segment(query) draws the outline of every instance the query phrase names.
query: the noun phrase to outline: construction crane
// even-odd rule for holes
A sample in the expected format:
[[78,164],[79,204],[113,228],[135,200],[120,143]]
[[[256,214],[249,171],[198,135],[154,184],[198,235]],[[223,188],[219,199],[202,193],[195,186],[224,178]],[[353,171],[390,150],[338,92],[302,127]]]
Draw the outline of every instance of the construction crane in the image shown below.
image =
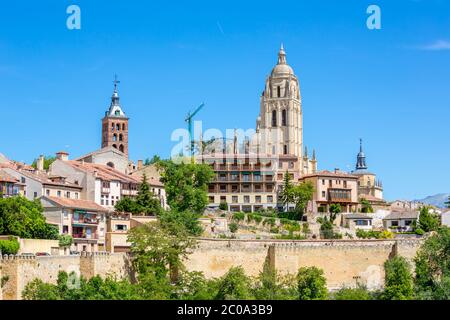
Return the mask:
[[192,113],[190,112],[189,111],[185,119],[185,120],[188,124],[189,137],[190,141],[190,148],[191,163],[194,163],[194,143],[193,130],[192,121],[194,116],[204,107],[205,103],[203,103],[195,109]]

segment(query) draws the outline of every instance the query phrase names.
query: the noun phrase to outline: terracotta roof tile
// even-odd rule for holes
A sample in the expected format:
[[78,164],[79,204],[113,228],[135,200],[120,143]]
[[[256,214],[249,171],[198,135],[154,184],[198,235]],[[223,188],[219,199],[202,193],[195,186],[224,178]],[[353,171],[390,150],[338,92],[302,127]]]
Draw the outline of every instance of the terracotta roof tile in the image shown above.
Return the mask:
[[87,200],[73,199],[54,197],[48,196],[44,196],[40,199],[47,199],[61,207],[75,209],[80,209],[96,211],[101,212],[107,212],[108,210],[94,202],[95,201]]

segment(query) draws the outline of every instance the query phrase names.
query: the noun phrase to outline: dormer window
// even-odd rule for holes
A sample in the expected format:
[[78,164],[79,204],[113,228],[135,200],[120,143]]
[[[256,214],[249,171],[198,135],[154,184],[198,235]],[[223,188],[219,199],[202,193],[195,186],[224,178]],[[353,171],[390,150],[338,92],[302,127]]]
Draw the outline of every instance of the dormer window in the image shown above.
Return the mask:
[[115,113],[116,116],[120,116],[120,111],[118,110],[116,110]]

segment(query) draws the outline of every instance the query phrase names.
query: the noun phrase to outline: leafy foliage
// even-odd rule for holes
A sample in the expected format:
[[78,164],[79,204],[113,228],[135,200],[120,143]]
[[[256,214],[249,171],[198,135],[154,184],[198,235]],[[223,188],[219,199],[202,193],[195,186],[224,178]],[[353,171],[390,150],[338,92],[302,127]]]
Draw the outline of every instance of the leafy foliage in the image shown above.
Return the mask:
[[20,196],[15,197],[5,198],[0,198],[0,234],[17,236],[21,238],[38,239],[58,239],[58,231],[56,227],[46,223],[45,217],[43,215],[43,209],[39,201],[39,200],[32,201]]
[[371,294],[370,293],[367,289],[367,288],[359,284],[356,288],[352,288],[344,287],[340,289],[336,292],[333,294],[335,300],[371,300],[372,298]]
[[130,213],[134,214],[151,215],[155,215],[159,214],[162,210],[159,199],[151,192],[149,184],[148,185],[146,174],[144,173],[141,181],[136,199],[134,199],[127,197],[123,198],[119,201],[117,203],[115,207],[116,211]]
[[[56,157],[54,156],[45,156],[44,159],[44,170],[48,170],[50,166],[56,159]],[[34,169],[37,169],[37,163],[38,159],[35,159],[31,165]]]
[[405,258],[397,256],[393,258],[386,261],[384,265],[385,271],[385,288],[382,294],[382,299],[389,300],[407,300],[412,298],[414,293],[413,288],[413,284],[412,277],[409,265]]
[[323,270],[316,267],[301,267],[298,272],[297,277],[298,292],[300,300],[316,300],[327,299],[328,293],[326,286],[326,280],[323,274]]
[[435,214],[431,213],[429,207],[423,206],[420,210],[419,218],[417,224],[417,229],[421,229],[425,232],[435,231],[438,229],[439,225],[439,217]]
[[230,232],[235,233],[237,232],[238,228],[238,224],[234,222],[233,222],[229,224],[229,228]]
[[434,234],[425,241],[418,252],[415,258],[415,271],[416,275],[414,280],[416,292],[419,298],[426,299],[450,299],[450,228],[443,226]]
[[228,206],[227,202],[222,202],[219,204],[219,208],[220,210],[224,210],[224,211],[228,210]]
[[7,255],[13,254],[13,255],[17,253],[20,247],[20,245],[17,239],[16,238],[11,236],[6,240],[0,240],[0,254],[9,254]]
[[251,293],[251,280],[245,273],[242,267],[232,267],[219,281],[217,294],[214,299],[221,300],[246,300],[252,298]]
[[380,231],[370,230],[366,231],[361,229],[357,229],[359,230],[356,230],[356,235],[358,238],[367,239],[390,239],[394,237],[393,233],[390,231],[386,230]]
[[187,164],[183,163],[177,164],[169,160],[159,161],[157,165],[161,172],[161,181],[164,183],[169,206],[176,211],[190,211],[201,214],[208,203],[207,192],[207,186],[212,179],[214,174],[210,166],[205,164]]
[[72,236],[68,235],[60,235],[59,238],[59,246],[62,247],[68,247],[72,245],[73,241],[73,240]]
[[364,198],[362,198],[360,199],[361,211],[363,213],[373,213],[373,211],[374,211],[372,206],[368,200]]

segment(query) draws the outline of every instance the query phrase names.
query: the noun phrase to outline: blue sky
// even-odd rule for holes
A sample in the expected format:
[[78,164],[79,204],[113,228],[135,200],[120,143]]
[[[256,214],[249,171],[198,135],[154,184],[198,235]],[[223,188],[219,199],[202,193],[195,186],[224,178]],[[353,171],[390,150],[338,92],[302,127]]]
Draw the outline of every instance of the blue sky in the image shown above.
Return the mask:
[[[367,1],[188,1],[56,1],[10,1],[1,5],[0,14],[0,115],[2,135],[0,152],[14,159],[30,162],[40,154],[53,154],[62,148],[75,157],[100,147],[101,118],[109,105],[113,75],[117,73],[121,81],[119,89],[124,110],[130,118],[130,157],[135,160],[158,154],[167,157],[175,143],[169,140],[173,129],[185,127],[184,118],[187,111],[204,101],[207,105],[196,118],[203,121],[204,128],[254,128],[259,109],[259,99],[266,77],[275,63],[280,43],[284,43],[288,61],[300,79],[304,114],[304,139],[310,150],[315,147],[321,169],[353,169],[359,140],[363,137],[369,168],[383,180],[386,199],[417,198],[436,193],[450,191],[450,147],[450,1],[427,0]],[[372,3],[381,7],[382,30],[366,29],[366,9]],[[72,3],[81,7],[81,30],[68,30],[66,9]]]

